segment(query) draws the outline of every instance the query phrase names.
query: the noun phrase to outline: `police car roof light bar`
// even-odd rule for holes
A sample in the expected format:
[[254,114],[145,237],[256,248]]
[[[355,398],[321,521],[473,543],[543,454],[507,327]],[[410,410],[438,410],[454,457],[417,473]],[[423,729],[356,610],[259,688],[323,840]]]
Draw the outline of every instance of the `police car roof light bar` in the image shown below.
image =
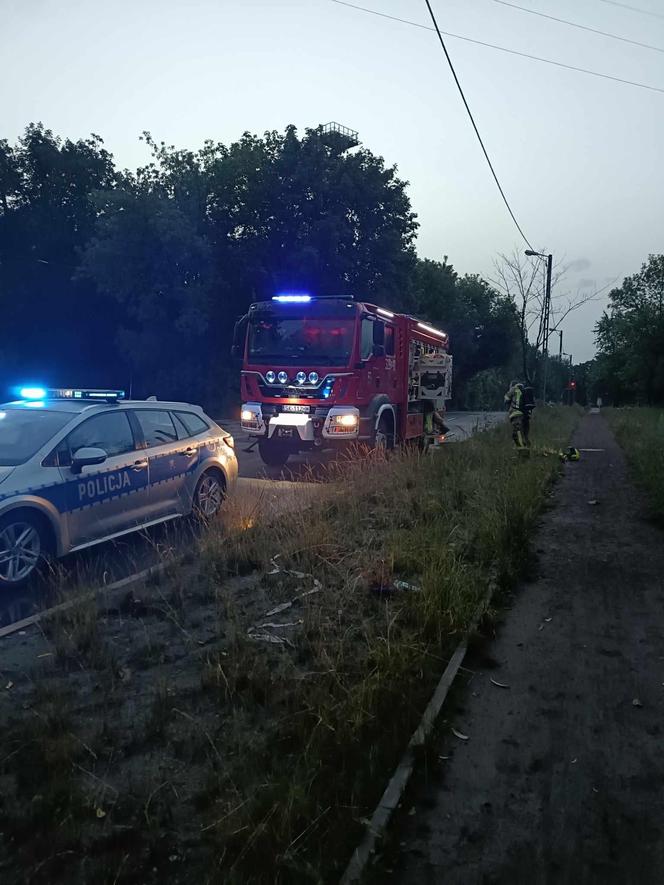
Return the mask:
[[87,400],[113,402],[125,398],[125,390],[92,389],[58,388],[48,390],[46,395],[50,398],[63,399]]
[[47,395],[47,390],[40,387],[22,387],[19,391],[20,398],[26,400],[43,400]]

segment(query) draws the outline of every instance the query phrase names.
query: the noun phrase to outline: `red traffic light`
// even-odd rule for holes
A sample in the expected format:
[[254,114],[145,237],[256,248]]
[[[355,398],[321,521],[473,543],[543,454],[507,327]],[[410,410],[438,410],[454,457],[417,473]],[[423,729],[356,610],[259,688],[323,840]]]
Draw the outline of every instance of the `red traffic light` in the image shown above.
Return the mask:
[[575,380],[571,380],[569,384],[569,388],[572,389],[576,389],[577,385],[577,383]]

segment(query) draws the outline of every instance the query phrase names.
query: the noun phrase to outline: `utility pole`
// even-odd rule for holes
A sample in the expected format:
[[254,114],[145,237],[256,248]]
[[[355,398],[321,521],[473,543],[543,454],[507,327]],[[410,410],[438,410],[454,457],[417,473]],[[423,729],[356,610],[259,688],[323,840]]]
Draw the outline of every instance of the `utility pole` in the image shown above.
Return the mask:
[[[559,361],[561,376],[563,369],[563,363],[562,359],[563,355],[563,329],[553,329],[551,333],[556,332],[559,334]],[[566,396],[565,392],[565,388],[563,386],[562,397],[562,401],[564,405]],[[562,383],[564,384],[564,380]]]
[[547,381],[548,369],[549,343],[550,307],[551,295],[552,262],[553,258],[552,253],[547,256],[547,266],[546,287],[544,307],[544,328],[543,351],[544,362],[543,371],[543,386],[542,395],[543,403],[546,404]]
[[542,396],[543,403],[546,404],[546,397],[548,366],[548,347],[550,331],[549,328],[550,322],[551,287],[553,258],[552,254],[538,253],[530,249],[525,251],[526,256],[547,258],[545,294],[543,308],[543,318],[542,322],[543,330],[543,373]]

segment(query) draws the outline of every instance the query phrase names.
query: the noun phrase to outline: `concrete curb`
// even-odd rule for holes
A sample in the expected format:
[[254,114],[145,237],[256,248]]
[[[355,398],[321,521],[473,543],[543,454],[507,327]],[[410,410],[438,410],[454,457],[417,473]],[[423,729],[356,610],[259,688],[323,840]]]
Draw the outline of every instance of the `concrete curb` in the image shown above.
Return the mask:
[[101,592],[115,591],[143,581],[155,574],[161,573],[172,563],[161,563],[107,585],[102,586],[89,592],[23,619],[0,629],[0,638],[4,637],[38,623],[56,612],[65,611],[81,601],[95,597]]
[[477,628],[480,619],[486,610],[491,598],[490,592],[477,611],[464,638],[458,645],[442,675],[440,680],[410,741],[375,810],[367,827],[367,831],[360,845],[356,848],[340,881],[340,885],[350,885],[361,881],[368,864],[376,850],[376,844],[384,835],[393,813],[398,806],[415,767],[417,750],[424,745],[433,728],[441,709],[465,656],[469,638]]

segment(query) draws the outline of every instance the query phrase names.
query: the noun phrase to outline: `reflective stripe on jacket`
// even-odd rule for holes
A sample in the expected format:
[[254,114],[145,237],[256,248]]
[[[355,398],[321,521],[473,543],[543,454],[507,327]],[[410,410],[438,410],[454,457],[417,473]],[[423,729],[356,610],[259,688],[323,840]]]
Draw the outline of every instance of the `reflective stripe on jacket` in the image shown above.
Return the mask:
[[524,413],[521,407],[523,396],[523,391],[522,386],[519,384],[510,387],[505,396],[505,403],[509,405],[508,418],[510,419],[517,416],[522,416]]

